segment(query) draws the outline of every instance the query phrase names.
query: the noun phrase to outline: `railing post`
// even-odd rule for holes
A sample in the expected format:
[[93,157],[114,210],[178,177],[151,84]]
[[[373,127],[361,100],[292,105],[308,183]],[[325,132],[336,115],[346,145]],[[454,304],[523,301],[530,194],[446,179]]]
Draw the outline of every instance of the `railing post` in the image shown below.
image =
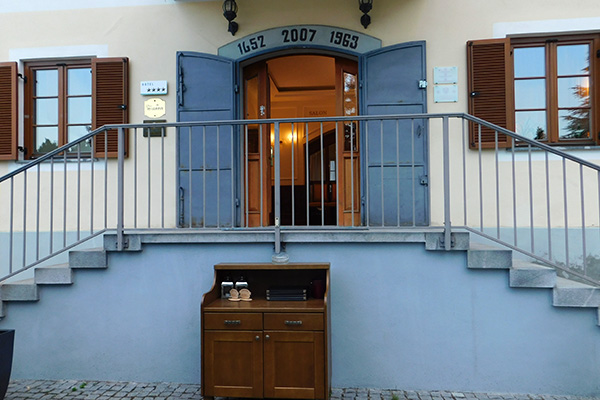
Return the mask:
[[451,250],[451,232],[450,209],[450,163],[449,156],[450,158],[449,149],[449,117],[444,115],[443,120],[443,161],[444,197],[444,247],[446,251]]
[[[121,252],[124,248],[124,240],[123,236],[124,224],[124,158],[125,138],[123,127],[118,127],[118,163],[117,186],[117,228],[117,250]],[[105,153],[107,150],[105,147]]]
[[280,220],[281,215],[280,182],[280,145],[279,147],[280,139],[280,122],[274,122],[274,138],[273,151],[274,160],[273,164],[274,168],[274,212],[275,234],[275,245],[274,243],[275,250],[271,260],[275,263],[284,263],[290,260],[287,254],[281,252],[281,243]]

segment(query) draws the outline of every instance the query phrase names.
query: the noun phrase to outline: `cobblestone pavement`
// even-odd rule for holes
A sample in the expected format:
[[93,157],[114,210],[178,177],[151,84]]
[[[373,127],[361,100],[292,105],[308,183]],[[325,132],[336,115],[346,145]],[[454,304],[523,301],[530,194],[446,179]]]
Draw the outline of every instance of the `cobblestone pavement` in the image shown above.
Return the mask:
[[[53,381],[47,380],[17,380],[10,383],[5,400],[50,400],[54,399],[75,400],[172,400],[201,399],[200,390],[200,385],[164,383],[146,383],[68,380]],[[345,388],[347,389],[333,389],[331,393],[331,400],[482,400],[600,400],[600,397],[585,397],[527,394],[487,393],[441,391],[419,391]]]

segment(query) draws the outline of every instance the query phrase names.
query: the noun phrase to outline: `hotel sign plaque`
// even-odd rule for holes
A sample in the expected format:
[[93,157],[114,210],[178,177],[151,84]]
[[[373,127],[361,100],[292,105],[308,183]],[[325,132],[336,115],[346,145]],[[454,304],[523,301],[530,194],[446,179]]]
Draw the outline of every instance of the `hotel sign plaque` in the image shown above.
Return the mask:
[[218,55],[232,59],[247,58],[259,53],[274,49],[312,47],[330,48],[361,54],[381,48],[381,40],[358,32],[340,28],[320,25],[299,25],[274,28],[252,34],[221,47],[218,51]]

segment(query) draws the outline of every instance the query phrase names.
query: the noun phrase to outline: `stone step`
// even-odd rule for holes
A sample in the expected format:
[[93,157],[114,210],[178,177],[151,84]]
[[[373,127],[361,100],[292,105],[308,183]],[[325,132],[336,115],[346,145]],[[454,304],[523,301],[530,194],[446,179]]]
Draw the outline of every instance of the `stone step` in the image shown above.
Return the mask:
[[[133,235],[125,235],[125,244],[124,251],[141,251],[142,249],[141,236],[135,234]],[[108,251],[117,251],[117,234],[105,234],[103,238],[104,249]]]
[[0,301],[39,301],[38,288],[34,281],[34,278],[5,283],[0,286]]
[[69,266],[72,268],[82,269],[91,268],[107,268],[107,253],[104,249],[98,248],[93,249],[81,250],[73,250],[69,252]]
[[[470,239],[469,233],[465,232],[453,232],[451,235],[451,250],[461,250],[463,251],[469,249],[469,245]],[[443,233],[439,233],[426,233],[425,238],[425,246],[426,250],[445,250],[444,235]]]
[[513,259],[513,265],[509,272],[509,283],[510,287],[521,288],[553,288],[556,284],[557,274],[555,269],[550,267],[544,266],[530,261]]
[[593,286],[559,277],[557,277],[555,287],[553,291],[553,305],[559,307],[600,307],[600,288]]
[[73,284],[73,271],[68,264],[58,264],[54,265],[45,267],[39,267],[35,268],[34,275],[34,279],[36,284],[45,284],[49,285],[58,284]]
[[467,266],[471,269],[510,269],[512,266],[512,250],[509,250],[488,245],[479,243],[471,243],[468,251],[467,252]]

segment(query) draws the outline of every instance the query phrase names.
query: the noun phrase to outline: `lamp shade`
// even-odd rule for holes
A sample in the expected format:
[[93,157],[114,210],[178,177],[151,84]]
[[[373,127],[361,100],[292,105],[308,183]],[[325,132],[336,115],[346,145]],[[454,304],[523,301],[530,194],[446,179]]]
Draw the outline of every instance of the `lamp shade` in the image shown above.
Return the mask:
[[228,21],[230,21],[234,19],[237,15],[238,7],[235,1],[236,0],[225,0],[222,7],[223,11],[223,14]]
[[360,11],[366,14],[367,13],[372,9],[373,1],[374,0],[358,0],[359,3],[359,7]]

